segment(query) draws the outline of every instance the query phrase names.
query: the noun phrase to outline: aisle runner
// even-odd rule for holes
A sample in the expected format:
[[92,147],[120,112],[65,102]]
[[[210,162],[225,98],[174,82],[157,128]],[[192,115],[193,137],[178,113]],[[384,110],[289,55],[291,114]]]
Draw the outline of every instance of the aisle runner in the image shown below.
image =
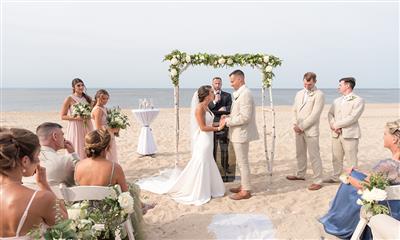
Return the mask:
[[274,237],[273,225],[266,215],[260,214],[218,214],[213,217],[212,223],[208,227],[208,231],[215,234],[217,240],[246,239],[273,239]]

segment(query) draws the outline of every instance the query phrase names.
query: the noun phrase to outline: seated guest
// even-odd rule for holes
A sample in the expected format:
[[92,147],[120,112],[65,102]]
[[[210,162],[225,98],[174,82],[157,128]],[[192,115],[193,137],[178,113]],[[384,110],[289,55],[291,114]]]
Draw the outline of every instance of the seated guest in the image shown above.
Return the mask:
[[[349,175],[348,180],[349,184],[341,184],[328,212],[328,213],[319,220],[323,225],[326,232],[328,233],[344,239],[350,238],[355,230],[360,218],[360,208],[362,207],[355,202],[361,197],[357,192],[357,190],[362,188],[361,182],[363,181],[368,182],[369,176],[352,168],[348,170]],[[400,119],[396,121],[387,123],[384,132],[384,147],[389,149],[392,153],[392,159],[381,160],[372,170],[373,173],[382,173],[389,181],[390,185],[396,185],[400,184]],[[400,221],[400,201],[390,200],[381,202],[380,204],[389,205],[390,215]],[[367,228],[362,237],[364,239],[370,239],[371,235],[370,230]]]
[[[0,129],[0,231],[0,239],[28,239],[27,233],[37,227],[44,228],[48,225],[55,225],[57,210],[62,218],[67,218],[66,209],[62,203],[56,205],[56,197],[50,188],[46,179],[46,169],[40,166],[38,157],[40,149],[40,145],[37,136],[28,130],[15,128],[9,129]],[[31,176],[36,172],[36,180],[39,190],[33,190],[22,185],[21,182],[23,176]],[[60,206],[58,211],[55,206]]]
[[[47,179],[50,186],[59,186],[60,182],[68,186],[74,185],[74,170],[75,162],[79,161],[79,158],[73,147],[72,143],[64,139],[64,133],[62,130],[62,126],[56,123],[46,122],[37,127],[36,132],[40,142],[41,147],[39,157],[41,166],[46,168]],[[35,188],[35,176],[27,178],[23,178],[24,185]],[[68,154],[58,154],[57,151],[65,148]]]
[[118,184],[123,192],[129,191],[134,199],[135,210],[132,218],[135,231],[135,235],[136,239],[141,239],[143,238],[140,225],[143,219],[142,213],[155,206],[142,204],[139,198],[139,189],[136,185],[127,183],[122,167],[116,162],[109,161],[106,157],[107,152],[110,147],[111,136],[108,130],[102,129],[98,129],[87,134],[85,138],[85,148],[88,158],[82,160],[76,165],[75,174],[75,181],[76,185],[85,186],[112,186]]

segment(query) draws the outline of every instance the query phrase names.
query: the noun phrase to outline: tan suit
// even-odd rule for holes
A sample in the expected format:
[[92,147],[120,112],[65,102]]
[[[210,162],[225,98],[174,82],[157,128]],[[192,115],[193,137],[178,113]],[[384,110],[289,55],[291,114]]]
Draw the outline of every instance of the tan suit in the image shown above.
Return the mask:
[[331,107],[328,114],[328,118],[330,126],[341,129],[341,133],[339,134],[332,131],[332,152],[333,174],[332,179],[337,181],[343,169],[343,159],[345,155],[348,166],[357,166],[358,162],[357,156],[359,139],[361,135],[360,127],[358,121],[364,110],[365,103],[363,99],[351,92],[349,95],[340,97],[334,100],[334,102]]
[[241,174],[241,185],[243,190],[251,191],[250,171],[248,158],[249,142],[259,139],[259,137],[256,125],[255,108],[255,104],[251,92],[247,87],[243,85],[233,94],[234,100],[231,107],[231,113],[227,120],[226,124],[229,128],[229,138],[233,145],[235,153]]
[[319,141],[319,130],[320,116],[323,109],[325,100],[323,92],[315,88],[310,91],[302,90],[296,93],[293,107],[294,113],[294,124],[297,124],[299,128],[303,130],[304,132],[300,134],[295,133],[296,147],[297,171],[296,176],[304,179],[307,169],[307,150],[314,174],[314,183],[321,184],[323,172],[322,163],[320,156]]

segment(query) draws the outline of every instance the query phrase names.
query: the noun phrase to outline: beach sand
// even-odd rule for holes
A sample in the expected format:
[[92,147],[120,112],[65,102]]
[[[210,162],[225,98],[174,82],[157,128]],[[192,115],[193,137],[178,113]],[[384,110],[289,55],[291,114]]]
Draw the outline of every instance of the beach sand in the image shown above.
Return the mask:
[[[215,214],[224,213],[244,213],[265,214],[274,224],[275,238],[282,239],[319,239],[323,232],[321,227],[316,219],[327,212],[329,203],[338,188],[338,184],[327,184],[321,189],[317,191],[310,191],[306,189],[311,182],[312,169],[309,165],[306,181],[289,181],[285,179],[286,175],[294,173],[296,167],[294,134],[291,125],[292,115],[291,106],[279,106],[275,108],[276,114],[276,140],[275,159],[273,165],[273,177],[267,176],[266,171],[266,162],[264,154],[263,141],[259,140],[251,143],[249,155],[252,181],[254,188],[254,195],[250,200],[234,201],[227,196],[217,199],[213,199],[208,203],[201,206],[182,205],[177,203],[165,196],[142,191],[142,199],[146,202],[158,202],[157,206],[145,215],[145,231],[148,239],[215,239],[214,235],[208,232],[207,228]],[[117,141],[119,159],[128,180],[133,181],[156,174],[161,170],[165,168],[173,167],[175,159],[175,117],[173,109],[161,109],[159,114],[151,126],[158,148],[158,153],[153,157],[142,157],[136,153],[137,142],[141,127],[128,109],[124,110],[131,120],[132,126],[126,130],[122,130]],[[383,148],[383,131],[385,123],[400,118],[400,104],[367,104],[360,120],[362,135],[359,146],[359,169],[367,170],[380,160],[391,157],[390,152]],[[0,119],[2,127],[22,127],[34,131],[39,124],[46,121],[59,122],[65,127],[67,122],[61,121],[58,112],[3,112]],[[326,173],[332,172],[330,135],[327,117],[328,105],[326,105],[321,117],[320,130],[320,147],[323,164]],[[184,166],[190,158],[189,125],[189,108],[180,110],[180,144],[179,165]],[[261,108],[257,107],[257,120],[258,130],[262,135],[262,119]],[[227,190],[238,183],[226,183]],[[267,112],[267,117],[270,127],[271,117]]]

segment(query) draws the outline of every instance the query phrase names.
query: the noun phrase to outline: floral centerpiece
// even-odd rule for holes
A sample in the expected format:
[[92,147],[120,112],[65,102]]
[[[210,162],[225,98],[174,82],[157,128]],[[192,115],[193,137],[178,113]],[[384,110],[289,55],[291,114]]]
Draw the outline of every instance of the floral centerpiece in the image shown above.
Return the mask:
[[[119,107],[115,107],[111,109],[108,109],[107,112],[107,124],[110,128],[125,129],[129,126],[130,126],[130,124],[128,120],[128,116],[122,113],[120,108]],[[115,134],[115,136],[119,136],[119,134],[118,132],[113,134]]]
[[387,178],[381,173],[375,173],[370,176],[368,182],[364,181],[362,184],[363,188],[358,191],[358,194],[362,197],[357,200],[357,204],[364,206],[365,210],[372,213],[373,215],[380,214],[389,214],[389,210],[388,207],[378,203],[381,201],[384,201],[387,197],[387,193],[385,190],[386,187],[389,186],[389,182]]
[[69,219],[62,220],[60,216],[57,216],[57,220],[55,225],[49,228],[42,234],[39,229],[30,232],[29,235],[35,239],[61,239],[115,239],[119,237],[123,238],[125,236],[115,236],[126,234],[121,227],[121,224],[126,221],[128,214],[134,213],[134,200],[128,192],[119,193],[118,189],[114,188],[116,194],[101,200],[83,201],[75,203],[67,207]]
[[86,103],[79,103],[72,105],[72,113],[71,113],[73,117],[80,117],[83,119],[84,127],[87,127],[87,120],[90,119],[91,115],[91,111],[92,109],[90,105]]

